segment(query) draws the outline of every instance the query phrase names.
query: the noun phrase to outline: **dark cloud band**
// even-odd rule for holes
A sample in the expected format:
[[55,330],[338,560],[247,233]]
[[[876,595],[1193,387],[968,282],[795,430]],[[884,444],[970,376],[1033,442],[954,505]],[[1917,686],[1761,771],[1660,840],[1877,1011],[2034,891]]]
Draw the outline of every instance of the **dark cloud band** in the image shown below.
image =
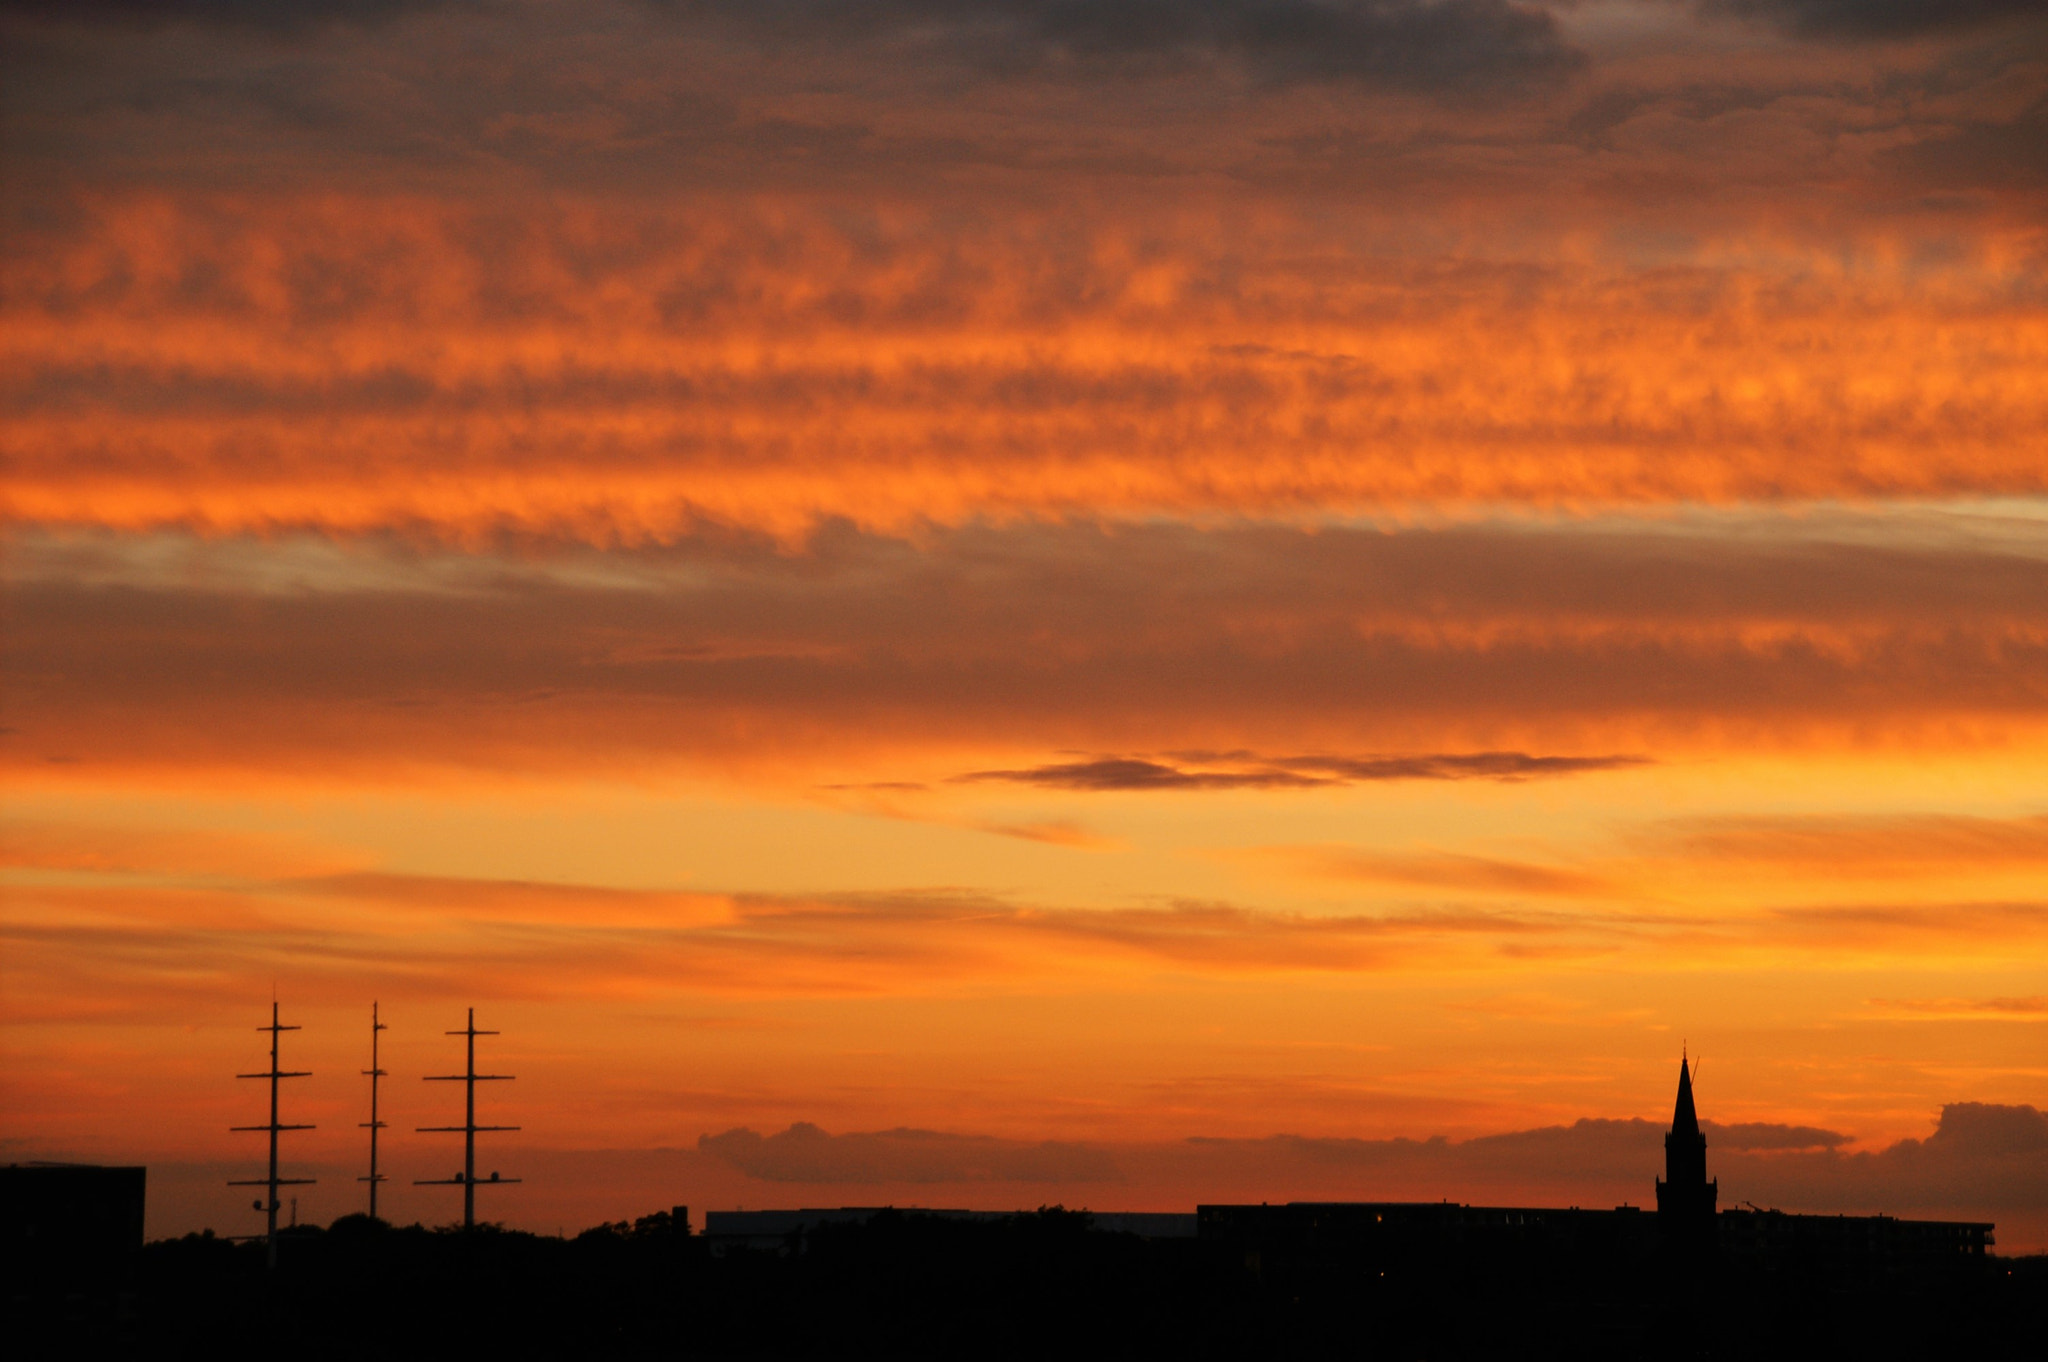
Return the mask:
[[1802,36],[1859,39],[1901,38],[1962,31],[2024,17],[2040,18],[2042,11],[2036,0],[1705,0],[1700,8],[1710,14],[1727,14],[1766,21]]
[[155,25],[185,23],[237,26],[281,32],[292,32],[334,22],[370,23],[394,19],[413,12],[462,5],[476,9],[476,0],[0,0],[0,11],[66,22],[117,22]]
[[1026,69],[1060,63],[1086,70],[1176,69],[1199,63],[1234,63],[1260,82],[1345,81],[1413,91],[1485,91],[1556,79],[1583,63],[1546,10],[1501,0],[907,0],[852,6],[821,0],[680,0],[670,7],[680,13],[710,16],[751,34],[780,43],[859,39],[936,45],[982,65]]
[[[2048,591],[2048,562],[1940,540],[1880,547],[1731,532],[1725,536],[1477,527],[1408,531],[1074,527],[959,530],[911,543],[834,530],[800,554],[714,536],[647,553],[419,554],[403,547],[19,537],[13,546],[5,760],[42,767],[53,761],[298,764],[318,753],[334,772],[424,759],[466,765],[701,761],[731,745],[811,754],[819,773],[930,781],[923,754],[967,740],[987,752],[1088,753],[1048,763],[954,758],[944,772],[1048,789],[1283,789],[1386,780],[1528,780],[1623,768],[1704,721],[1808,737],[1837,722],[1906,735],[1935,715],[2040,723],[2047,656],[2027,607]],[[832,768],[854,751],[892,753],[880,769]],[[1711,837],[1748,846],[1764,835],[1721,826]]]
[[[1482,1197],[1491,1186],[1589,1188],[1624,1193],[1631,1178],[1648,1178],[1661,1159],[1662,1124],[1651,1120],[1582,1119],[1572,1124],[1453,1140],[1319,1138],[1285,1135],[1247,1139],[1198,1138],[1172,1143],[1042,1143],[920,1130],[833,1134],[806,1122],[767,1137],[744,1127],[700,1138],[697,1150],[764,1182],[854,1185],[1013,1182],[1161,1182],[1214,1187],[1249,1181],[1274,1189],[1322,1193],[1368,1178],[1378,1185]],[[1901,1208],[1999,1208],[2002,1215],[2048,1205],[2048,1115],[2026,1105],[1955,1103],[1943,1107],[1932,1135],[1851,1153],[1849,1135],[1818,1127],[1773,1123],[1707,1124],[1725,1194],[1799,1210],[1837,1211],[1878,1201]]]
[[1535,756],[1519,752],[1484,752],[1355,757],[1317,756],[1261,758],[1249,753],[1177,753],[1182,766],[1138,758],[1112,757],[1018,769],[971,772],[956,778],[960,782],[1007,782],[1078,791],[1118,791],[1288,789],[1382,781],[1485,779],[1507,781],[1617,769],[1646,764],[1646,757],[1618,755],[1585,757]]

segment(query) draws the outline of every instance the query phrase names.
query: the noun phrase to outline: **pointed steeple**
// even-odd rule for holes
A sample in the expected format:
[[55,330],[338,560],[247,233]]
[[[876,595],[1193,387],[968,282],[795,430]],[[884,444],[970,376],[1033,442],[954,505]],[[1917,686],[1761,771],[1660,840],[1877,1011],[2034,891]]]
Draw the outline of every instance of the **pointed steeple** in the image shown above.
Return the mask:
[[1700,1127],[1695,1104],[1689,1055],[1682,1053],[1679,1080],[1671,1128],[1665,1137],[1666,1176],[1656,1184],[1658,1207],[1670,1243],[1690,1256],[1710,1250],[1714,1242],[1718,1183],[1706,1177],[1706,1141]]
[[1687,1058],[1682,1055],[1678,1088],[1671,1129],[1672,1134],[1697,1139],[1700,1134]]

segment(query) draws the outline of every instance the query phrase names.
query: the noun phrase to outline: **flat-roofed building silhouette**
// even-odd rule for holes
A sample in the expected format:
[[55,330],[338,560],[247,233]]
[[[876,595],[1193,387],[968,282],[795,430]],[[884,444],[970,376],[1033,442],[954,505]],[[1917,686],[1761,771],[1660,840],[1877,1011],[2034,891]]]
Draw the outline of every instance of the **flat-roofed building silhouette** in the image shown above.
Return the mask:
[[[887,1213],[944,1220],[995,1221],[1034,1214],[1029,1210],[1003,1211],[913,1207],[842,1207],[824,1208],[712,1211],[705,1213],[705,1238],[713,1252],[737,1248],[760,1250],[786,1249],[800,1251],[808,1235],[825,1225],[862,1224]],[[1149,1239],[1192,1239],[1197,1233],[1197,1216],[1183,1212],[1083,1212],[1089,1216],[1091,1228],[1104,1233],[1126,1233]]]
[[0,1243],[10,1278],[103,1268],[142,1248],[144,1234],[146,1175],[145,1167],[44,1163],[0,1166]]

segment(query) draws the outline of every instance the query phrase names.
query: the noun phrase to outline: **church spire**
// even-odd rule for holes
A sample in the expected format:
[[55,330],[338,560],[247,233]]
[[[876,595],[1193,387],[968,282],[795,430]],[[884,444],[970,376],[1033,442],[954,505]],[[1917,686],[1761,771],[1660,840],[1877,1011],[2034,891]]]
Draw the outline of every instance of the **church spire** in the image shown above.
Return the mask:
[[1671,1129],[1672,1135],[1698,1139],[1700,1132],[1687,1057],[1682,1055],[1678,1087]]
[[1711,1251],[1714,1241],[1718,1181],[1706,1178],[1706,1140],[1698,1122],[1688,1054],[1682,1052],[1678,1086],[1671,1127],[1665,1138],[1666,1176],[1656,1186],[1659,1215],[1672,1248],[1688,1255]]

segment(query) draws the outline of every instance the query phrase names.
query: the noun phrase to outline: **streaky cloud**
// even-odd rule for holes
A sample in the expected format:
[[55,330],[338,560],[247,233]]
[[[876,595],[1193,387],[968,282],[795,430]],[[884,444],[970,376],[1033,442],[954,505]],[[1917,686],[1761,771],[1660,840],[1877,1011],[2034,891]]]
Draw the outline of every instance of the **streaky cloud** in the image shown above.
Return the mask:
[[1429,93],[1488,94],[1557,80],[1582,67],[1585,57],[1568,43],[1548,9],[1504,0],[898,0],[850,5],[823,0],[669,0],[656,6],[681,16],[710,16],[760,40],[784,45],[885,39],[927,53],[935,48],[982,67],[1032,73],[1055,63],[1105,75],[1180,69],[1199,63],[1235,63],[1263,84],[1334,81]]
[[14,13],[50,22],[79,23],[118,22],[154,26],[184,23],[239,27],[291,34],[335,23],[372,24],[396,19],[409,14],[447,8],[485,9],[484,0],[0,0],[0,13]]
[[1353,782],[1483,779],[1509,781],[1624,769],[1652,764],[1652,759],[1639,755],[1541,756],[1512,751],[1351,758],[1314,756],[1276,759],[1275,764],[1285,769],[1324,772],[1339,780]]
[[2048,995],[1974,998],[1875,998],[1870,1001],[1873,1007],[1904,1012],[1915,1015],[1969,1020],[2001,1019],[2023,1021],[2048,1021]]
[[[956,783],[1004,782],[1092,792],[1189,790],[1296,789],[1369,782],[1482,779],[1508,781],[1621,769],[1650,763],[1642,756],[1536,757],[1522,752],[1447,753],[1359,757],[1313,756],[1260,758],[1248,752],[1216,753],[1177,753],[1181,766],[1141,758],[1111,757],[1017,769],[976,771],[953,777]],[[1189,763],[1206,763],[1200,770]]]
[[1965,31],[2023,19],[2041,20],[2042,8],[2035,0],[1700,0],[1698,8],[1709,15],[1729,15],[1766,22],[1804,37],[1857,40],[1901,39]]
[[767,1137],[741,1127],[697,1139],[697,1150],[729,1163],[755,1178],[772,1182],[868,1184],[882,1183],[1063,1182],[1111,1182],[1121,1180],[1114,1156],[1099,1147],[1061,1141],[1022,1141],[904,1128],[869,1133],[831,1134],[811,1123],[801,1122]]
[[1071,790],[1098,791],[1206,790],[1233,789],[1303,789],[1332,782],[1285,771],[1192,771],[1141,759],[1125,758],[1103,758],[1092,761],[1056,764],[1032,768],[970,772],[953,778],[959,783],[973,783],[997,781]]

